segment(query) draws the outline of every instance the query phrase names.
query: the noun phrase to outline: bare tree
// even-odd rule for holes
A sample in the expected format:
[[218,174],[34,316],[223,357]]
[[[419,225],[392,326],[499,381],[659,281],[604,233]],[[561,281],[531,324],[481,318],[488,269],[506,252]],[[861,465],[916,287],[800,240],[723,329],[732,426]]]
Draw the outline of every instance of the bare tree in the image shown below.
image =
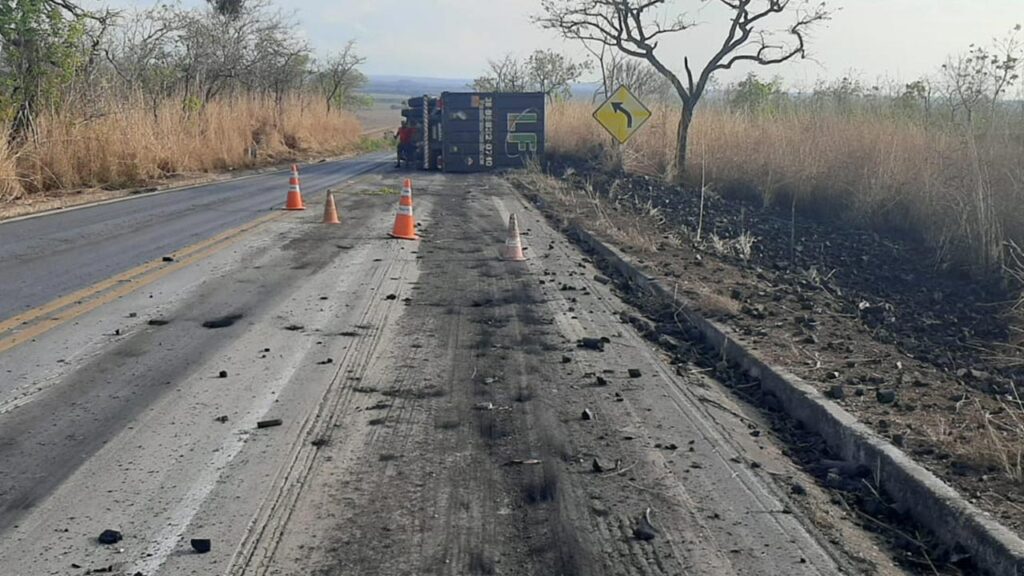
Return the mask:
[[197,99],[204,102],[239,89],[251,92],[281,94],[288,87],[294,87],[304,76],[310,60],[310,50],[307,44],[293,34],[294,22],[280,11],[272,10],[269,0],[248,0],[240,13],[225,15],[217,11],[187,10],[173,11],[174,25],[179,31],[175,38],[179,60],[178,64],[186,100]]
[[[204,103],[220,96],[241,93],[272,97],[280,104],[289,93],[310,87],[312,57],[308,44],[293,34],[295,25],[289,16],[275,9],[269,0],[247,0],[234,4],[238,10],[210,3],[210,7],[190,9],[175,5],[163,5],[133,14],[110,37],[103,47],[111,74],[124,93],[144,94],[151,103],[155,114],[159,104],[169,97],[181,96],[184,108],[198,110]],[[354,69],[346,73],[354,79]]]
[[120,81],[122,92],[128,93],[141,92],[152,98],[155,112],[156,103],[172,94],[176,86],[176,59],[174,37],[178,30],[167,6],[160,6],[129,15],[115,30],[104,46],[103,51],[110,68]]
[[512,55],[507,55],[501,60],[489,60],[489,69],[487,74],[476,79],[471,85],[474,90],[480,92],[524,92],[528,90],[529,72],[527,64]]
[[355,90],[365,83],[366,78],[358,69],[367,59],[358,55],[355,50],[355,41],[350,41],[342,51],[329,57],[324,61],[317,74],[317,78],[327,105],[328,114],[332,109],[334,105],[343,106],[349,101]]
[[976,45],[971,45],[968,51],[949,58],[941,68],[940,90],[947,103],[952,121],[961,116],[968,125],[975,124],[977,112],[986,107],[990,118],[994,117],[999,100],[1020,78],[1020,69],[1024,54],[1024,42],[1020,39],[1021,25],[1017,25],[1006,38],[989,49]]
[[610,51],[603,47],[605,52],[599,60],[602,71],[602,82],[601,95],[605,98],[610,97],[619,86],[626,86],[636,95],[642,99],[663,101],[673,90],[667,79],[646,61],[630,57],[618,51]]
[[584,73],[590,69],[590,63],[586,61],[578,62],[566,56],[550,50],[537,50],[528,59],[526,64],[529,89],[544,93],[550,101],[570,98],[573,83],[577,82]]
[[590,67],[590,63],[586,61],[579,62],[550,50],[537,50],[523,61],[512,55],[508,55],[499,61],[489,60],[489,70],[487,74],[476,79],[471,86],[474,90],[481,92],[543,92],[551,102],[571,97],[572,86]]
[[[686,32],[694,27],[694,23],[682,15],[672,18],[662,18],[668,0],[542,0],[545,15],[534,18],[542,27],[555,30],[567,38],[604,45],[632,57],[645,60],[671,83],[682,105],[682,113],[677,132],[677,147],[673,169],[673,180],[680,181],[684,178],[689,129],[698,105],[715,73],[743,63],[771,65],[806,56],[806,43],[809,31],[817,24],[828,19],[831,15],[824,2],[815,3],[810,0],[716,0],[730,14],[729,25],[721,46],[697,73],[686,56],[682,59],[685,78],[673,71],[658,49],[661,40],[668,36]],[[778,21],[787,17],[787,24],[780,25]],[[698,4],[697,0],[689,0],[689,4]]]

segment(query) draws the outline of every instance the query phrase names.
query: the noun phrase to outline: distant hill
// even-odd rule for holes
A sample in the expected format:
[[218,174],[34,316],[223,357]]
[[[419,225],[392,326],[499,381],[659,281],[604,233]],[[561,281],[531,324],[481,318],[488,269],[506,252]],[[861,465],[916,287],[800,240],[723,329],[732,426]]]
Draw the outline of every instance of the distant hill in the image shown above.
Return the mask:
[[[443,92],[462,92],[471,91],[472,79],[462,79],[423,77],[392,75],[368,75],[368,80],[362,91],[367,94],[384,95],[396,95],[408,97],[427,94],[432,95],[438,95]],[[597,87],[597,83],[575,84],[572,90],[574,98],[588,100],[592,98]]]
[[468,79],[456,79],[387,75],[368,75],[368,81],[362,90],[366,93],[375,94],[385,94],[409,96],[414,96],[427,94],[434,95],[446,92],[468,91],[472,80]]

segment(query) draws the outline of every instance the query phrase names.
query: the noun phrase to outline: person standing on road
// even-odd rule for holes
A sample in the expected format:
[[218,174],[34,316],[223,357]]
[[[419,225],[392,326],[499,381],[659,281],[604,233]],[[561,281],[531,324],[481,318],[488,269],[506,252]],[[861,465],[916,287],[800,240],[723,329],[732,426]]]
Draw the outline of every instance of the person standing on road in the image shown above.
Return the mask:
[[414,142],[415,130],[409,126],[407,120],[403,120],[401,126],[396,134],[398,142],[397,157],[397,163],[396,167],[401,168],[403,158],[410,160],[412,159],[412,153],[414,149]]

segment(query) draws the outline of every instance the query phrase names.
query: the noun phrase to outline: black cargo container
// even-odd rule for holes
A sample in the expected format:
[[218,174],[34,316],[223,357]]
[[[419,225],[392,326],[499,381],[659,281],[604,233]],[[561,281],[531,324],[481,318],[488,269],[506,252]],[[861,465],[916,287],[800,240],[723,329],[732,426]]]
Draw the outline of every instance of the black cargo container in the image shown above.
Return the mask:
[[528,159],[542,156],[544,152],[545,122],[545,96],[540,93],[456,93],[446,92],[437,99],[426,97],[411,98],[403,114],[417,130],[417,164],[425,169],[442,169],[448,172],[476,172],[524,166]]

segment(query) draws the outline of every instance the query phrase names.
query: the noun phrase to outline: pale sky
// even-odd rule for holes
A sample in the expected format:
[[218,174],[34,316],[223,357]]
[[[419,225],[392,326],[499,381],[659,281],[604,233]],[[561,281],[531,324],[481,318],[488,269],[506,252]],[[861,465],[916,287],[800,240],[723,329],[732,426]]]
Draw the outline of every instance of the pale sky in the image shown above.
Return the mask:
[[[510,52],[525,56],[537,48],[552,48],[581,56],[586,55],[577,45],[560,40],[553,32],[536,29],[529,17],[541,11],[539,0],[275,0],[277,6],[295,13],[306,36],[318,53],[339,49],[350,39],[357,40],[361,54],[367,57],[366,73],[472,79],[484,70],[488,61]],[[935,71],[949,54],[964,50],[972,43],[988,44],[993,38],[1005,36],[1017,22],[1024,24],[1024,0],[828,0],[837,11],[832,21],[817,29],[809,49],[817,62],[804,62],[763,69],[748,66],[726,74],[722,81],[732,81],[753,69],[765,75],[781,74],[790,85],[809,87],[819,78],[835,78],[853,72],[869,82],[882,77],[904,82]],[[702,0],[668,0],[672,10],[685,11],[702,24],[662,47],[661,57],[674,68],[680,68],[684,54],[697,62],[722,41],[725,25],[713,2]],[[87,4],[124,7],[153,5],[154,0],[88,0]],[[199,5],[203,0],[181,0],[186,5]]]

